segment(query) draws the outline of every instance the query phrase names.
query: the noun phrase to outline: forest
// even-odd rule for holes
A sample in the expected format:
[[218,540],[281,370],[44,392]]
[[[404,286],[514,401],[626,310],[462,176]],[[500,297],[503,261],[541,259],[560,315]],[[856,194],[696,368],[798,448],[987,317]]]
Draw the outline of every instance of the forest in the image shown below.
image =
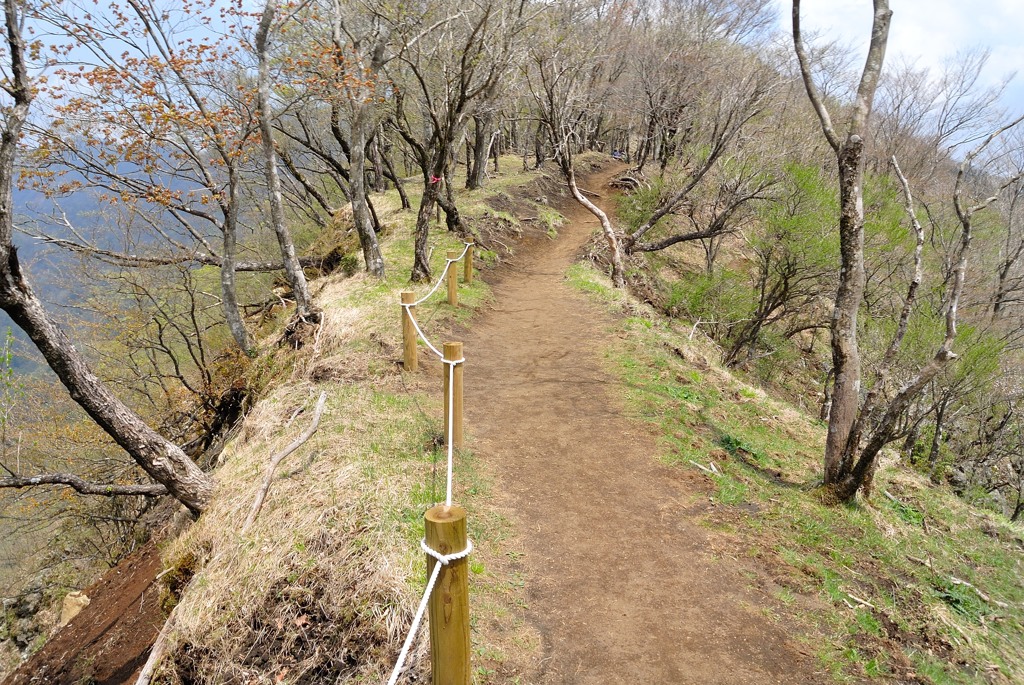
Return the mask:
[[[438,277],[438,241],[476,240],[484,263],[502,262],[511,251],[500,229],[521,221],[496,205],[481,210],[480,193],[503,193],[502,174],[538,174],[597,227],[582,254],[612,285],[714,349],[714,364],[817,420],[825,435],[805,497],[838,508],[879,498],[874,474],[888,460],[1011,525],[1024,519],[1024,115],[1006,110],[1005,88],[982,77],[990,55],[983,49],[956,50],[938,71],[885,57],[890,23],[911,21],[877,0],[858,49],[801,31],[800,0],[787,5],[783,31],[771,0],[505,0],[366,2],[343,0],[111,0],[4,0],[5,37],[0,46],[0,306],[13,324],[0,351],[0,595],[20,598],[28,576],[52,598],[134,553],[179,505],[189,521],[222,514],[220,465],[226,448],[250,430],[239,426],[289,373],[310,373],[340,315],[325,306],[326,283],[359,282],[389,298],[391,281],[422,290]],[[586,184],[595,160],[613,170],[614,200]],[[531,221],[562,222],[545,198],[531,197]],[[26,655],[39,636],[28,630],[13,650]]]

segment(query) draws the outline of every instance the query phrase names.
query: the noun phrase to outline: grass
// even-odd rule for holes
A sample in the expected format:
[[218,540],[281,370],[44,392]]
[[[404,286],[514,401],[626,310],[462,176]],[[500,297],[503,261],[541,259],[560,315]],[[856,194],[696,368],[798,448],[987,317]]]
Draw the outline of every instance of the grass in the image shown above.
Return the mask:
[[[296,352],[278,349],[268,338],[252,371],[264,393],[225,452],[215,476],[220,484],[211,510],[163,552],[167,566],[194,577],[176,608],[176,672],[164,682],[242,682],[268,674],[284,684],[311,677],[318,682],[381,682],[392,667],[426,580],[420,543],[423,511],[444,498],[444,451],[439,447],[442,429],[441,367],[420,342],[422,370],[416,374],[402,373],[399,291],[409,289],[425,294],[429,285],[409,285],[414,214],[398,212],[397,195],[377,198],[375,205],[388,227],[382,246],[389,272],[382,282],[364,275],[328,277],[311,285],[318,304],[324,309],[324,325]],[[470,511],[470,535],[477,547],[470,565],[472,601],[482,616],[496,616],[502,625],[473,625],[473,645],[479,656],[474,682],[484,683],[503,670],[507,644],[540,644],[522,620],[522,592],[504,548],[509,523],[489,498],[489,481],[469,450],[456,459],[455,498]],[[329,399],[318,433],[282,466],[255,526],[242,534],[236,524],[245,517],[268,458],[299,432],[319,391],[328,391]],[[460,307],[447,305],[444,286],[415,312],[421,326],[437,347],[453,327],[464,324],[489,297],[487,284],[476,278],[471,286],[459,285]],[[485,218],[486,199],[499,189],[530,183],[534,175],[513,173],[459,202],[470,223]],[[432,259],[435,277],[440,274],[447,249],[462,249],[458,238],[437,227],[433,232]],[[422,671],[427,656],[423,631],[409,661]]]
[[[705,527],[731,539],[737,551],[758,560],[768,587],[765,612],[786,624],[816,654],[820,667],[841,683],[872,679],[941,684],[1024,681],[1024,585],[1020,582],[1024,529],[969,504],[888,458],[876,476],[872,498],[852,506],[831,507],[820,504],[813,491],[819,477],[825,430],[821,423],[735,377],[719,366],[720,352],[707,339],[690,340],[690,327],[670,321],[628,299],[588,264],[576,264],[567,275],[570,283],[617,314],[616,347],[606,350],[607,366],[623,380],[630,412],[658,427],[663,461],[702,474],[716,506],[701,514]],[[707,475],[690,462],[706,467],[713,463],[721,475]]]

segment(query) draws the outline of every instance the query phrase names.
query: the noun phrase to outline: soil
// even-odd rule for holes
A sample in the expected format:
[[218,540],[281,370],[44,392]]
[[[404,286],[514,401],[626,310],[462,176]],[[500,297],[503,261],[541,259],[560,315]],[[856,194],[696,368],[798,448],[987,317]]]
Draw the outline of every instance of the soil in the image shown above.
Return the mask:
[[[663,683],[738,684],[831,682],[789,636],[765,616],[767,597],[745,580],[743,563],[716,553],[715,533],[699,526],[697,500],[707,501],[703,479],[687,470],[670,467],[658,461],[656,439],[647,424],[628,416],[623,406],[624,388],[602,365],[603,351],[614,342],[614,320],[565,284],[565,273],[598,225],[592,216],[576,205],[561,207],[570,220],[555,241],[539,240],[518,252],[515,266],[493,281],[495,304],[465,332],[467,425],[475,454],[495,478],[494,489],[522,537],[529,619],[542,636],[543,652],[526,681],[551,684]],[[585,186],[603,193],[618,167],[590,176]]]
[[43,648],[23,663],[3,681],[3,685],[77,685],[84,682],[93,685],[117,685],[134,682],[147,658],[152,644],[164,621],[158,588],[154,587],[155,578],[161,567],[160,555],[151,542],[84,590],[91,603],[52,637]]

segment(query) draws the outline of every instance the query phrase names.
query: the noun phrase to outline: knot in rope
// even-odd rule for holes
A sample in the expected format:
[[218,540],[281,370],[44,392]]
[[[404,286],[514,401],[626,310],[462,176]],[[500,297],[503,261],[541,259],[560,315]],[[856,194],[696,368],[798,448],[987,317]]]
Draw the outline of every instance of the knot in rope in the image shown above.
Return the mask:
[[445,555],[429,547],[424,537],[420,543],[422,550],[427,554],[438,561],[442,565],[448,565],[449,563],[469,556],[473,549],[473,544],[471,540],[467,539],[466,548],[459,552]]

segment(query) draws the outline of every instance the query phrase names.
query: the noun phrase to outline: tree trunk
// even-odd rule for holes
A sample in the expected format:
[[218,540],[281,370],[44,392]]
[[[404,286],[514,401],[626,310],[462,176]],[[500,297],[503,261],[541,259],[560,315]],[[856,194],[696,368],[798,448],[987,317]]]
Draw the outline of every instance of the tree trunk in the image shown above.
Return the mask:
[[473,116],[475,127],[475,134],[470,168],[468,171],[466,189],[476,189],[482,187],[486,178],[486,168],[492,140],[492,128],[493,114],[488,114]]
[[430,281],[431,276],[429,257],[427,251],[430,221],[439,193],[438,182],[432,183],[428,180],[424,189],[417,216],[414,252],[414,263],[410,279],[414,282]]
[[1005,313],[1005,306],[1010,290],[1008,283],[1010,271],[1013,265],[1013,261],[1007,260],[1001,267],[998,272],[998,279],[996,291],[993,300],[993,320],[997,320],[1003,317]]
[[913,423],[904,440],[901,449],[901,454],[906,462],[913,465],[915,462],[914,450],[919,439],[922,420],[919,419]]
[[392,162],[386,154],[382,154],[382,158],[384,162],[387,177],[393,182],[400,198],[402,210],[406,210],[411,209],[411,204],[402,180],[395,172]]
[[936,408],[935,419],[935,427],[930,446],[928,459],[930,480],[937,482],[942,439],[943,435],[945,414],[948,406],[948,401],[947,397],[943,397]]
[[619,241],[606,213],[585,197],[579,189],[576,183],[574,171],[570,161],[562,164],[567,184],[576,201],[582,205],[600,221],[609,251],[609,258],[612,268],[611,278],[616,288],[625,288],[624,269]]
[[366,271],[378,278],[385,278],[385,265],[367,203],[365,177],[365,153],[369,128],[371,123],[367,103],[355,104],[355,114],[352,124],[352,138],[350,164],[351,203],[353,212],[353,219],[363,253]]
[[501,132],[499,127],[499,131],[492,135],[492,141],[490,147],[493,159],[494,171],[496,176],[499,172],[499,158],[502,153],[504,146],[502,142]]
[[237,295],[235,275],[238,192],[237,170],[231,169],[229,173],[229,196],[227,203],[223,228],[223,253],[220,274],[222,297],[222,307],[228,327],[237,345],[247,354],[251,356],[254,352],[252,343],[241,316]]
[[857,318],[865,287],[862,181],[862,158],[863,144],[859,136],[850,136],[838,153],[840,198],[840,227],[841,273],[831,324],[832,339],[831,343],[834,374],[834,382],[824,460],[824,483],[827,488],[841,482],[851,471],[853,455],[859,446],[850,444],[850,435],[860,407],[861,364],[857,336]]
[[544,146],[544,136],[542,128],[542,124],[538,122],[534,138],[534,144],[535,164],[534,168],[540,168],[545,161]]
[[260,127],[269,195],[272,222],[282,254],[284,270],[296,302],[296,313],[301,318],[319,322],[319,312],[315,311],[309,295],[305,276],[297,258],[291,235],[285,223],[281,182],[279,173],[271,123],[272,115],[270,100],[270,79],[267,49],[270,28],[277,10],[277,0],[267,0],[255,39],[259,64],[258,81],[258,93],[260,116]]
[[589,134],[587,142],[587,149],[593,151],[597,149],[600,138],[601,127],[602,127],[604,120],[604,113],[598,115]]
[[819,416],[819,420],[827,423],[830,417],[833,385],[834,376],[833,369],[830,368],[826,375],[823,387],[823,398],[820,409]]
[[453,191],[452,174],[450,168],[447,168],[444,173],[444,192],[438,194],[436,201],[441,208],[445,213],[446,226],[449,231],[463,234],[463,226],[460,213],[456,203]]
[[379,142],[379,138],[376,134],[371,140],[369,145],[370,157],[373,173],[373,191],[381,194],[387,190],[386,176],[382,161],[382,154]]

